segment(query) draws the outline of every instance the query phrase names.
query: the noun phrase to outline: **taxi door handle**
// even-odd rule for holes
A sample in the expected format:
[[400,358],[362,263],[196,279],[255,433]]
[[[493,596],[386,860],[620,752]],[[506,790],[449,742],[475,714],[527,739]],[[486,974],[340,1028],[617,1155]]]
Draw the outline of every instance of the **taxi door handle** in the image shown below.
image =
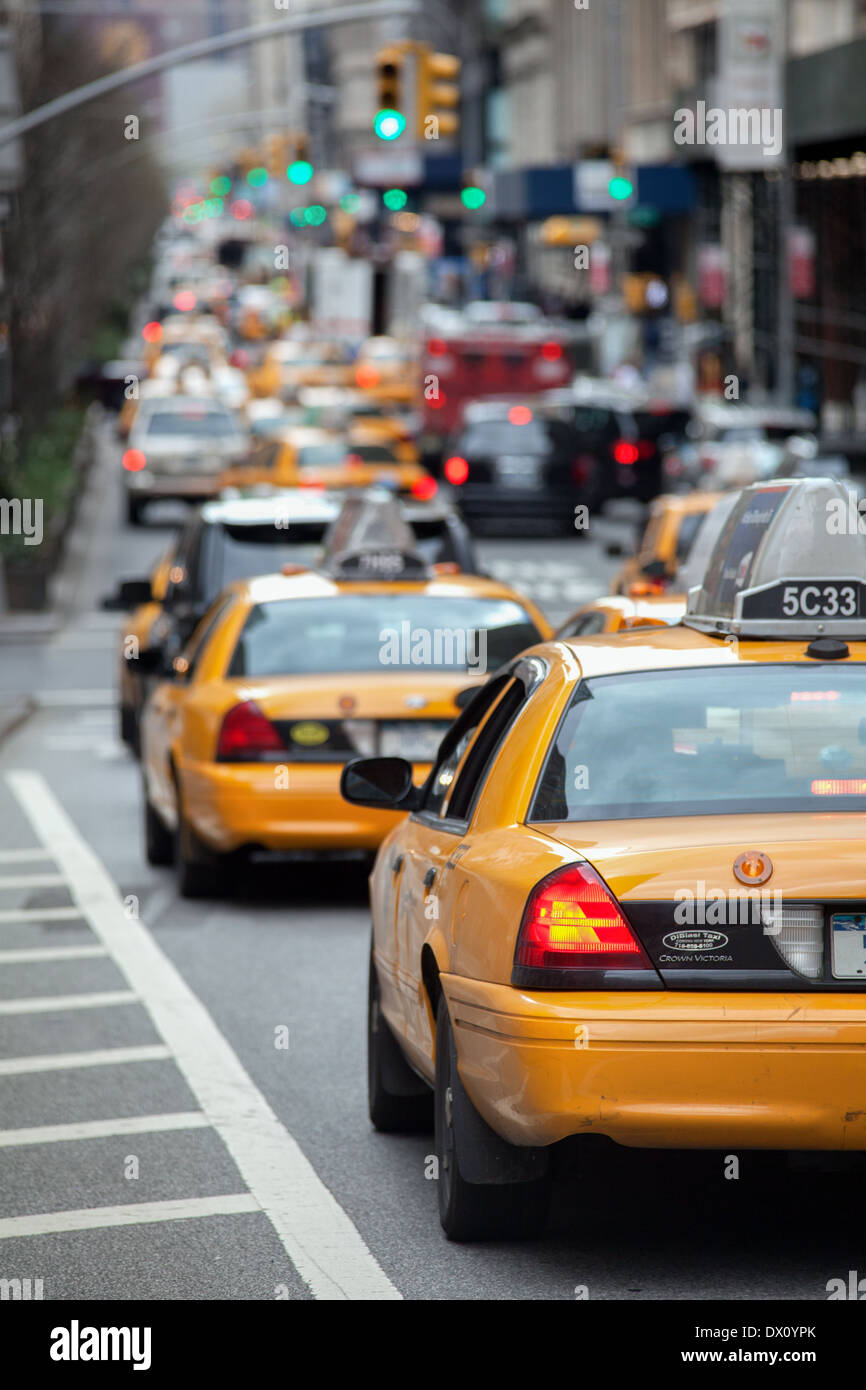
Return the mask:
[[431,887],[436,877],[436,869],[431,866],[424,875],[423,882],[424,887]]
[[391,861],[391,868],[393,873],[396,874],[402,866],[404,861],[404,856],[401,854]]

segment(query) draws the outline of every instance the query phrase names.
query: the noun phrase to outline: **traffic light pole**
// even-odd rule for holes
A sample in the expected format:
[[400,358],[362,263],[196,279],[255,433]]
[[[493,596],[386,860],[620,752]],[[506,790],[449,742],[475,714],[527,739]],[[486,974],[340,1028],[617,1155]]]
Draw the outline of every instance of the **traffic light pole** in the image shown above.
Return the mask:
[[192,42],[127,67],[72,90],[0,128],[0,148],[50,120],[105,94],[182,63],[205,57],[220,51],[240,47],[294,31],[417,13],[420,7],[417,0],[372,0],[371,3],[349,4],[322,11],[312,11],[230,31],[224,34]]

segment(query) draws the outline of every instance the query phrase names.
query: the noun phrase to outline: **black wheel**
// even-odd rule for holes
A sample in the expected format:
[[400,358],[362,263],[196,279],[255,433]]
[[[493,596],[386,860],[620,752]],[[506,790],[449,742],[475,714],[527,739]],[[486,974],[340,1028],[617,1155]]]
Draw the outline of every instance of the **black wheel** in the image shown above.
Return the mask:
[[120,705],[120,739],[126,745],[136,758],[140,757],[140,735],[138,718],[136,709],[129,705]]
[[440,998],[437,1016],[435,1108],[435,1146],[438,1163],[438,1193],[440,1221],[447,1237],[454,1241],[527,1238],[540,1234],[546,1222],[549,1194],[549,1157],[545,1149],[518,1148],[503,1141],[478,1114],[460,1080],[454,1036],[445,995]]
[[175,852],[175,835],[166,825],[150,801],[145,787],[143,792],[144,814],[145,852],[148,863],[155,866],[165,866],[173,863]]
[[375,1128],[381,1132],[415,1133],[431,1130],[433,1123],[433,1092],[409,1066],[381,1010],[378,976],[371,951],[369,974],[367,1040],[368,1078],[368,1105],[370,1118]]
[[223,896],[227,887],[227,867],[226,856],[212,851],[201,841],[187,821],[183,811],[183,803],[177,783],[177,824],[174,840],[174,858],[178,891],[181,897],[192,899]]
[[142,500],[128,493],[126,500],[126,514],[127,524],[134,527],[138,527],[142,524],[143,516],[143,505]]

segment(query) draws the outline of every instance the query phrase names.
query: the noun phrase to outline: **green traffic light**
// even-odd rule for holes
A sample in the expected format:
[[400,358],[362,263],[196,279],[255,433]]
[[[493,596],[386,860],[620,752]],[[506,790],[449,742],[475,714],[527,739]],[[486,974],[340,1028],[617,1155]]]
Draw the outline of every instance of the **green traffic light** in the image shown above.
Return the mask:
[[383,108],[376,113],[373,125],[373,130],[377,137],[385,141],[392,141],[398,138],[406,128],[406,117],[399,111],[389,108]]
[[327,215],[326,209],[320,205],[312,205],[306,209],[304,218],[305,222],[311,225],[317,226],[321,225],[325,222]]
[[382,195],[383,205],[391,211],[399,211],[407,206],[408,196],[404,190],[395,188],[384,191]]
[[260,166],[252,169],[247,173],[247,182],[253,187],[260,187],[268,182],[268,170]]
[[296,160],[287,168],[287,176],[290,183],[297,185],[302,185],[308,183],[312,177],[314,172],[312,164],[305,160]]
[[217,196],[225,196],[230,193],[232,185],[231,179],[225,175],[221,175],[215,177],[210,184],[210,189],[211,193]]
[[461,193],[461,200],[466,208],[470,210],[476,210],[482,206],[486,200],[486,194],[484,190],[476,186],[470,186],[463,189]]
[[621,176],[616,176],[609,181],[608,187],[608,191],[611,198],[617,201],[624,201],[631,197],[634,191],[634,185],[628,178]]

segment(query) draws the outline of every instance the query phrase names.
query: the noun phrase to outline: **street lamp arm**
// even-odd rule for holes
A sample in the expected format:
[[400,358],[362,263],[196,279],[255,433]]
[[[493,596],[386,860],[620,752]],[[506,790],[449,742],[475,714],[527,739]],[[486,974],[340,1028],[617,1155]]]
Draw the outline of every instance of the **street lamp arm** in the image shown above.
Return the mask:
[[202,58],[223,50],[239,47],[290,32],[365,20],[413,14],[418,10],[418,0],[371,0],[371,3],[349,4],[318,12],[314,11],[237,29],[221,35],[194,41],[124,68],[65,93],[0,128],[0,148],[46,122],[100,96],[182,63]]

